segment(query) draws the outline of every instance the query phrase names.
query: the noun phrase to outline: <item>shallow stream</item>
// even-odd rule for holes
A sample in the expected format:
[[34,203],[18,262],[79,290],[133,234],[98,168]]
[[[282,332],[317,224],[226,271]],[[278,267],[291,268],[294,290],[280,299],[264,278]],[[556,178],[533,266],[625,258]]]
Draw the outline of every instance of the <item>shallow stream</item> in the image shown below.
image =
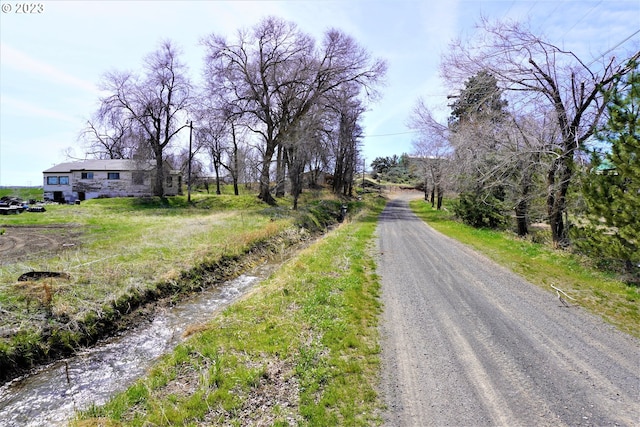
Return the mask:
[[0,427],[42,426],[62,426],[74,416],[74,411],[88,408],[92,403],[103,404],[115,393],[125,389],[146,372],[158,357],[172,350],[182,339],[183,332],[190,325],[206,322],[211,319],[212,313],[237,299],[268,274],[273,268],[265,266],[240,277],[199,293],[176,305],[159,310],[152,321],[120,335],[109,339],[72,357],[49,365],[35,373],[12,381],[0,387]]

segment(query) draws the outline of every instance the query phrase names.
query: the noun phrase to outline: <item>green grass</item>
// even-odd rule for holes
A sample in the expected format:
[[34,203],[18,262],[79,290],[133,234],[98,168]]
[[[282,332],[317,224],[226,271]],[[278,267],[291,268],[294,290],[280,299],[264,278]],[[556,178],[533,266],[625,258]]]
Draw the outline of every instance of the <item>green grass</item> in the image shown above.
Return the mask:
[[542,243],[535,243],[530,240],[519,238],[512,233],[495,231],[486,229],[475,229],[454,220],[448,211],[437,211],[422,200],[413,200],[411,207],[418,216],[434,228],[444,234],[462,242],[485,254],[498,263],[508,268],[544,289],[555,292],[550,285],[558,287],[576,299],[569,302],[578,304],[597,314],[620,329],[640,338],[640,288],[627,285],[605,273],[591,268],[586,260],[567,251],[552,249],[549,245]]
[[[54,312],[62,311],[71,316],[78,314],[69,306],[82,310],[96,309],[93,305],[109,299],[116,299],[131,288],[152,286],[160,279],[175,279],[180,272],[202,263],[213,262],[222,255],[235,256],[246,250],[250,244],[271,237],[292,224],[292,218],[283,218],[276,220],[262,213],[265,207],[246,197],[237,199],[211,202],[205,199],[196,202],[208,208],[185,208],[181,200],[175,197],[164,202],[129,198],[119,199],[97,199],[84,202],[80,205],[51,205],[44,214],[25,213],[0,219],[5,226],[50,225],[63,226],[75,236],[69,240],[77,246],[72,249],[0,267],[0,298],[11,298],[12,304],[19,304],[20,295],[13,292],[16,277],[28,270],[47,270],[68,272],[72,278],[69,292],[56,293],[53,303]],[[228,200],[234,196],[219,196]],[[0,304],[10,302],[0,299]]]
[[94,407],[80,415],[77,425],[103,425],[108,422],[134,426],[151,425],[243,425],[247,424],[329,426],[367,426],[380,424],[378,413],[380,406],[374,387],[379,367],[379,350],[377,326],[379,312],[379,288],[370,246],[374,234],[377,216],[385,202],[378,198],[373,198],[369,209],[363,209],[362,213],[295,257],[248,297],[228,308],[208,324],[194,326],[190,338],[159,363],[150,374],[102,407]]
[[0,188],[0,198],[7,196],[10,197],[18,197],[26,201],[33,199],[38,200],[42,200],[43,196],[43,187],[16,187],[14,188]]
[[[66,351],[101,333],[105,325],[137,305],[160,296],[199,287],[211,280],[201,277],[209,267],[224,263],[271,239],[296,238],[295,216],[290,213],[274,217],[266,206],[253,195],[232,196],[228,195],[215,196],[195,195],[189,204],[184,197],[138,199],[132,198],[93,199],[77,205],[48,205],[45,213],[26,213],[0,217],[0,230],[12,227],[47,226],[46,233],[64,233],[68,242],[74,245],[63,251],[45,251],[26,259],[0,265],[0,328],[5,332],[0,339],[0,369],[5,370],[12,366],[28,365],[57,352]],[[39,282],[17,282],[17,277],[26,271],[63,271],[70,275],[70,280],[50,280]]]

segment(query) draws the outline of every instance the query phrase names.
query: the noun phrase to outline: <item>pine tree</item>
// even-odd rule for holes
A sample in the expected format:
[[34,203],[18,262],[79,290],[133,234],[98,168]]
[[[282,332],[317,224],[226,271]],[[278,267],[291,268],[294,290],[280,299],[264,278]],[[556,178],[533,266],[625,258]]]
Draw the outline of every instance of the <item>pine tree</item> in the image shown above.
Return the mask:
[[583,192],[587,204],[588,224],[577,232],[576,245],[601,263],[624,271],[629,282],[640,283],[640,126],[639,122],[640,110],[640,74],[636,62],[632,72],[625,77],[620,79],[608,95],[608,103],[609,119],[604,129],[599,133],[599,137],[611,146],[604,156],[594,152],[592,156],[592,167],[585,181]]
[[457,178],[460,195],[459,200],[454,206],[456,216],[473,227],[501,228],[506,225],[508,208],[505,204],[505,189],[501,182],[486,178],[496,165],[497,140],[495,134],[500,131],[500,125],[506,118],[507,101],[502,98],[502,92],[495,77],[486,71],[481,71],[465,81],[465,86],[451,106],[452,110],[449,120],[449,128],[452,134],[456,161],[459,169]]
[[498,87],[496,78],[486,71],[480,71],[479,73],[469,78],[465,83],[465,88],[461,91],[460,96],[455,100],[451,106],[452,110],[449,120],[450,127],[455,130],[456,126],[464,123],[483,120],[487,120],[493,122],[497,122],[503,119],[508,101],[501,98],[502,92]]

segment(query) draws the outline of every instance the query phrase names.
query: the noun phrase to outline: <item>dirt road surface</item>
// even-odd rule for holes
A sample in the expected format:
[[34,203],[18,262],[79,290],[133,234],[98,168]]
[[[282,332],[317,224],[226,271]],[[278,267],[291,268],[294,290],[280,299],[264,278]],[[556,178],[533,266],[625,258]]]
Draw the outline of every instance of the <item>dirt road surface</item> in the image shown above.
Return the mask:
[[383,320],[381,328],[383,369],[381,391],[388,408],[383,417],[387,426],[640,426],[640,342],[608,325],[578,307],[564,307],[553,293],[542,290],[462,245],[438,233],[418,219],[408,208],[407,195],[390,201],[381,215],[377,231],[380,255],[378,270],[382,280]]

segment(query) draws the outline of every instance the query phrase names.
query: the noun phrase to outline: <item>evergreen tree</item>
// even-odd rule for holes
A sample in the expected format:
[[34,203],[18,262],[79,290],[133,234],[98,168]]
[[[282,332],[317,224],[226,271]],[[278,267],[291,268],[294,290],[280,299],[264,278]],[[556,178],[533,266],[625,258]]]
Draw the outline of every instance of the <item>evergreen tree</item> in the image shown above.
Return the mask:
[[451,106],[452,110],[449,122],[450,126],[454,131],[457,126],[472,122],[484,121],[497,122],[501,121],[505,114],[504,110],[507,105],[507,101],[502,98],[502,91],[498,88],[496,78],[486,71],[480,71],[479,73],[469,78],[465,83],[465,87]]
[[633,72],[620,79],[608,95],[609,119],[606,126],[600,133],[599,138],[611,145],[604,155],[594,152],[592,156],[593,161],[591,170],[585,180],[583,191],[587,206],[588,224],[577,231],[576,245],[604,265],[623,270],[629,280],[636,283],[640,282],[640,132],[639,126],[640,104],[640,74],[638,70],[638,63],[633,63]]
[[457,177],[460,200],[454,207],[455,214],[466,223],[475,227],[502,228],[507,222],[507,207],[505,203],[505,190],[502,182],[491,178],[490,172],[496,168],[498,145],[497,135],[501,130],[501,124],[506,116],[507,101],[502,98],[502,92],[498,86],[496,78],[486,71],[482,71],[468,79],[456,100],[451,106],[452,110],[449,120],[449,128],[451,132],[451,141],[455,151],[455,162],[457,169]]

